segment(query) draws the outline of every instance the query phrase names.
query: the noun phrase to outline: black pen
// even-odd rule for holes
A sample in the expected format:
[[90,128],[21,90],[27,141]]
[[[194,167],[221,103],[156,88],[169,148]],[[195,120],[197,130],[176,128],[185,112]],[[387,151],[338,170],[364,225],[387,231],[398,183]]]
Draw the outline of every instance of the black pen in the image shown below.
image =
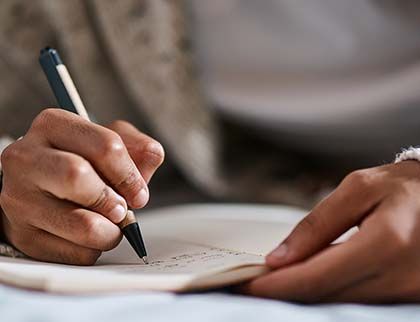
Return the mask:
[[[41,50],[39,61],[50,85],[58,102],[58,104],[61,108],[75,113],[88,120],[90,120],[83,103],[74,84],[66,67],[63,63],[58,53],[55,49],[48,47]],[[135,251],[145,264],[147,264],[147,254],[139,226],[134,214],[131,210],[128,210],[126,216],[118,226]]]

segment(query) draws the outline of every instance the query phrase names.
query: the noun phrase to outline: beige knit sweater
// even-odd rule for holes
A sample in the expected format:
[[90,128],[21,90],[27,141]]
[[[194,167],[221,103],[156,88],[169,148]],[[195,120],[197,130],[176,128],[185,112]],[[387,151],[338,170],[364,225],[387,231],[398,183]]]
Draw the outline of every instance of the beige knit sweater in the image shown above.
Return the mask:
[[58,48],[72,74],[89,111],[100,124],[117,119],[127,119],[143,129],[145,123],[154,136],[162,142],[169,158],[194,186],[212,196],[237,200],[281,202],[308,206],[312,201],[312,195],[303,192],[292,182],[273,177],[273,173],[287,173],[289,168],[296,170],[299,166],[294,160],[273,150],[269,153],[262,147],[254,146],[244,139],[244,134],[230,129],[228,136],[222,128],[217,116],[212,113],[200,91],[200,86],[192,57],[193,51],[188,32],[188,9],[182,0],[70,0],[2,0],[0,7],[0,133],[17,137],[24,134],[34,116],[47,106],[52,106],[56,104],[37,61],[39,50],[48,44]]
[[41,0],[33,1],[7,0],[0,3],[0,85],[0,107],[1,133],[15,136],[22,135],[34,117],[42,108],[56,104],[37,63],[38,50],[47,44],[58,47],[72,73],[91,114],[102,124],[121,117],[138,124],[140,118],[146,118],[148,124],[154,133],[163,143],[176,164],[198,184],[215,193],[223,194],[226,189],[221,181],[217,161],[219,145],[217,125],[213,116],[205,108],[205,104],[198,91],[189,57],[189,45],[185,34],[186,28],[181,1],[142,0],[104,1],[59,1]]

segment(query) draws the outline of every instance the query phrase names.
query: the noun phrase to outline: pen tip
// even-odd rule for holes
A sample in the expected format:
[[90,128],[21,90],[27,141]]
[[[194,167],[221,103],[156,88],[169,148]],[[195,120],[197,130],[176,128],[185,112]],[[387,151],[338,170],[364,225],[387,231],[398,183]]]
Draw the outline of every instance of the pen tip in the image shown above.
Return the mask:
[[148,260],[147,256],[143,256],[142,259],[144,263],[144,264],[148,264]]

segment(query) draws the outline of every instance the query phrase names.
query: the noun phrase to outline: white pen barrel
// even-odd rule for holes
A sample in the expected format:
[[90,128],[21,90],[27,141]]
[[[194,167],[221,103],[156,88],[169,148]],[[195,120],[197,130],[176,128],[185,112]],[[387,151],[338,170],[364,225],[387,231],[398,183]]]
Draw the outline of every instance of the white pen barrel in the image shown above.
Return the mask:
[[87,120],[90,120],[88,114],[84,105],[77,90],[71,77],[65,65],[61,64],[60,64],[56,66],[57,70],[66,89],[79,115]]

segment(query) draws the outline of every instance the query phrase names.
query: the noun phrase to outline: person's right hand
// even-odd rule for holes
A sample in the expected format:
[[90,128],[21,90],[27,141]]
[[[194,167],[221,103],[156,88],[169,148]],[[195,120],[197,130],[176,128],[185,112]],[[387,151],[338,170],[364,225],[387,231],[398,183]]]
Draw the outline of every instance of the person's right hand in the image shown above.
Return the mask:
[[127,205],[133,208],[143,208],[150,198],[147,184],[153,174],[163,161],[164,153],[162,146],[156,141],[136,129],[128,123],[121,121],[115,122],[108,128],[90,122],[72,113],[57,109],[46,109],[37,116],[27,134],[21,139],[7,147],[1,156],[3,171],[3,185],[0,197],[3,232],[7,241],[26,255],[40,260],[80,265],[89,265],[95,263],[101,252],[114,248],[120,241],[122,236],[117,224],[125,217]]

